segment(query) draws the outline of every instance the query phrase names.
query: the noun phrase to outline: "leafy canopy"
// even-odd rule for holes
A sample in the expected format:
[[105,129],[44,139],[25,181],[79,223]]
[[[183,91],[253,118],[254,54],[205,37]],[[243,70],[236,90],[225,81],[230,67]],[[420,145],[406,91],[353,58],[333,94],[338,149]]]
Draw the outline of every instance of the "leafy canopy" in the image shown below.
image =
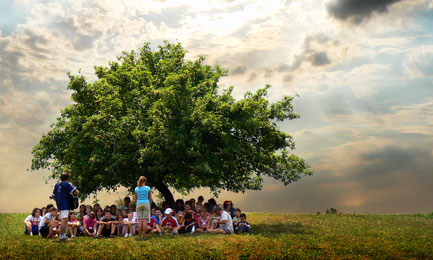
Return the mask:
[[[64,170],[71,172],[71,181],[78,186],[84,197],[102,189],[114,190],[120,186],[134,188],[139,175],[147,176],[149,185],[154,186],[161,191],[169,187],[181,192],[188,192],[197,187],[209,187],[216,193],[222,189],[237,192],[261,189],[264,176],[269,176],[282,182],[286,185],[299,179],[303,174],[311,175],[312,171],[302,158],[288,152],[294,148],[293,137],[278,129],[277,122],[299,118],[293,111],[292,97],[286,96],[276,103],[269,103],[267,96],[268,85],[254,93],[248,92],[239,101],[232,97],[233,86],[218,94],[218,80],[228,72],[217,66],[204,65],[203,56],[193,61],[184,59],[186,52],[181,45],[166,43],[153,52],[148,42],[138,51],[124,52],[117,62],[109,62],[109,66],[95,66],[97,80],[90,84],[83,75],[68,74],[70,81],[67,87],[72,91],[72,103],[61,111],[61,115],[33,149],[32,170],[47,168],[51,170],[53,179]],[[172,194],[162,191],[166,198]]]

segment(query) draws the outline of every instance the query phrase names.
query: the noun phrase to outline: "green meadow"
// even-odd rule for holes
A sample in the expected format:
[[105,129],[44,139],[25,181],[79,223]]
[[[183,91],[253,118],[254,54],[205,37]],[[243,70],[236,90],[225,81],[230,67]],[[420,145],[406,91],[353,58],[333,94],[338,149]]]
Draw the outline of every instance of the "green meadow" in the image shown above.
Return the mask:
[[282,214],[248,213],[248,220],[252,225],[255,235],[217,235],[203,234],[150,236],[146,241],[137,241],[136,237],[128,238],[119,237],[115,238],[99,239],[80,237],[65,243],[59,243],[57,239],[43,239],[39,237],[30,237],[23,234],[24,229],[23,220],[27,214],[0,214],[0,259],[189,259],[342,259],[433,259],[433,214],[397,215],[363,215],[341,214]]

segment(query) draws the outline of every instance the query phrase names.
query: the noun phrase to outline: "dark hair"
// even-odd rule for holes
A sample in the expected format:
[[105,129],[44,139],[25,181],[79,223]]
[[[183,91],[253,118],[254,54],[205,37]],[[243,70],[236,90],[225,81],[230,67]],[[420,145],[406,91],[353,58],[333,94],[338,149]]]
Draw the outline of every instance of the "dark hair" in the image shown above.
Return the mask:
[[220,206],[216,205],[215,205],[212,210],[213,213],[214,211],[214,213],[218,211],[221,211],[222,209]]
[[53,207],[51,207],[49,211],[52,212],[57,211],[57,208]]
[[235,208],[234,211],[237,212],[235,211],[240,212],[241,212],[241,209],[239,208]]
[[204,197],[200,195],[198,198],[198,200],[204,200]]
[[212,205],[210,203],[206,202],[205,204],[204,202],[203,208],[204,208],[209,212],[213,211],[212,210]]
[[130,196],[129,198],[128,196],[124,198],[124,201],[131,201]]
[[62,181],[66,181],[69,180],[69,174],[67,172],[63,172],[60,177],[61,182]]
[[177,199],[175,203],[175,205],[174,209],[176,212],[181,211],[185,210],[184,209],[184,206],[185,204],[183,199]]
[[188,219],[192,218],[192,214],[189,212],[187,212],[184,217],[184,219]]
[[240,216],[240,218],[245,218],[246,220],[246,214],[244,213],[243,212]]
[[44,210],[48,210],[47,209],[46,207],[42,207],[41,210],[41,216],[43,214]]
[[49,210],[55,206],[53,204],[49,204],[46,206],[47,210]]
[[208,200],[208,203],[212,204],[214,206],[217,204],[215,199],[213,198],[212,198]]
[[111,210],[106,209],[105,211],[104,209],[104,213],[110,213],[111,215]]
[[68,221],[72,220],[71,219],[71,215],[76,214],[74,211],[70,211],[68,217]]
[[191,201],[187,201],[186,200],[185,205],[190,205],[188,206],[192,207],[192,202]]
[[41,215],[42,213],[41,209],[37,208],[35,208],[32,210],[32,214],[31,214],[33,218],[35,215],[36,211],[38,211],[39,209]]
[[163,210],[159,207],[155,207],[155,212],[157,210],[161,211]]
[[196,200],[193,198],[190,199],[191,203],[194,202],[194,204]]

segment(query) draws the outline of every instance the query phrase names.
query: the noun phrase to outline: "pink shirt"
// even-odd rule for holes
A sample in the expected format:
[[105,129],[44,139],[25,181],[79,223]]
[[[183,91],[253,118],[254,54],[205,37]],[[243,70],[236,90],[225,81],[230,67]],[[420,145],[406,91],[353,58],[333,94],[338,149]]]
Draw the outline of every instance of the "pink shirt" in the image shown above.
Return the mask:
[[87,228],[89,231],[93,231],[94,226],[97,222],[96,218],[92,220],[89,218],[87,218],[83,220],[83,223],[85,223]]

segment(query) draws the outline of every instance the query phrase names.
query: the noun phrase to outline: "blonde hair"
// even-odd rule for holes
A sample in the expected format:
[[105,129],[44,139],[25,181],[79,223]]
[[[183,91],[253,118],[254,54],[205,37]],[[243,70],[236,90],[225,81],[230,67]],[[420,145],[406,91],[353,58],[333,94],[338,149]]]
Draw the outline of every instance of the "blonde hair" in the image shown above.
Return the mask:
[[143,185],[145,182],[146,184],[147,178],[144,176],[140,176],[138,180],[137,185],[139,187]]

